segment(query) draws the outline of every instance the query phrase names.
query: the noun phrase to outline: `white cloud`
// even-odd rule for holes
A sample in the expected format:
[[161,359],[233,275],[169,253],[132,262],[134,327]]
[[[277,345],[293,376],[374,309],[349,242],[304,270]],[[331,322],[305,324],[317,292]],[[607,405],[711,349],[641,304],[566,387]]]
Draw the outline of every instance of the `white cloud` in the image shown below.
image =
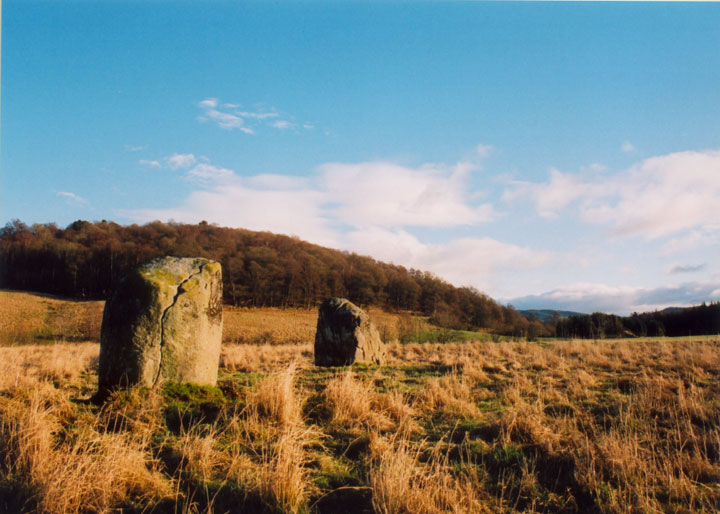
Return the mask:
[[[270,127],[283,130],[298,126],[294,121],[294,117],[286,113],[282,113],[271,107],[267,109],[261,106],[254,110],[241,110],[239,103],[225,102],[221,103],[217,98],[208,98],[197,103],[203,113],[197,119],[203,122],[213,122],[223,129],[232,130],[236,129],[246,134],[255,134],[258,127]],[[306,129],[314,128],[312,124],[306,122],[301,124]]]
[[170,156],[164,158],[170,168],[174,170],[191,167],[196,161],[196,157],[192,154],[181,154],[175,153]]
[[256,112],[243,111],[235,113],[244,118],[263,120],[270,118],[274,118],[279,116],[279,113],[275,112]]
[[[245,123],[242,117],[229,112],[219,110],[219,100],[216,98],[208,98],[199,102],[198,105],[203,111],[203,115],[198,118],[201,121],[205,122],[209,121],[213,122],[222,128],[227,130],[238,129],[246,133],[252,133],[252,130],[244,126]],[[232,104],[223,104],[222,108],[227,108],[226,106]]]
[[274,127],[283,130],[292,127],[292,124],[286,120],[278,120],[270,124]]
[[624,171],[613,175],[593,173],[564,173],[555,169],[551,170],[549,182],[543,183],[515,182],[502,196],[508,202],[522,198],[531,199],[541,217],[556,217],[564,209],[573,204],[577,204],[577,212],[584,222],[609,225],[609,234],[617,236],[642,236],[650,240],[697,228],[720,226],[720,150],[699,151],[680,152],[646,159]]
[[280,190],[284,189],[289,190],[306,188],[310,187],[310,181],[303,177],[283,175],[273,174],[260,174],[245,179],[245,182],[251,186],[263,189],[273,189]]
[[682,152],[646,159],[615,178],[614,182],[616,203],[599,207],[587,206],[582,215],[588,220],[610,223],[612,232],[618,235],[642,235],[651,239],[693,228],[720,224],[720,150],[700,152]]
[[661,246],[661,255],[669,255],[692,250],[699,247],[716,245],[720,245],[720,225],[708,224],[708,225],[692,230],[678,237],[671,238]]
[[218,111],[217,109],[209,109],[205,111],[205,116],[222,128],[226,129],[243,128],[246,130],[251,130],[243,126],[245,121],[240,117],[230,113]]
[[457,285],[471,285],[485,291],[497,288],[504,280],[504,274],[533,269],[543,266],[552,260],[553,256],[546,252],[538,252],[528,248],[506,243],[490,238],[457,238],[443,243],[429,244],[421,242],[418,238],[404,230],[391,230],[378,227],[369,227],[348,233],[345,237],[345,247],[356,252],[368,254],[375,258],[418,269],[430,271]]
[[217,107],[218,103],[218,99],[214,98],[207,98],[207,99],[200,101],[198,105],[203,108],[206,109],[213,109]]
[[143,165],[156,168],[160,168],[162,166],[160,162],[157,160],[150,160],[142,159],[138,162]]
[[56,195],[66,199],[67,203],[72,205],[83,206],[88,204],[88,201],[84,198],[76,194],[71,192],[60,191],[56,193]]
[[490,145],[478,144],[476,148],[476,153],[482,158],[488,157],[492,151],[494,146]]
[[412,168],[388,162],[370,162],[354,164],[331,163],[320,166],[312,180],[293,176],[273,174],[263,174],[251,177],[238,177],[233,170],[216,166],[206,162],[197,164],[193,154],[174,154],[164,160],[175,169],[193,167],[186,172],[187,178],[207,182],[228,184],[241,183],[244,187],[259,190],[271,189],[291,195],[294,189],[306,187],[312,190],[326,216],[337,223],[357,228],[374,227],[401,227],[412,226],[443,227],[475,225],[493,220],[495,214],[490,204],[474,204],[473,199],[478,193],[468,188],[467,179],[473,168],[469,163],[459,163],[452,167],[433,164]]
[[138,152],[143,150],[147,147],[146,146],[128,145],[124,145],[124,149],[129,152]]
[[682,307],[696,305],[704,302],[717,301],[720,297],[720,282],[691,282],[680,284],[650,288],[610,286],[604,284],[582,283],[573,284],[538,295],[528,296],[511,300],[511,304],[520,309],[528,309],[533,308],[567,310],[588,313],[598,311],[625,315],[635,312],[645,312],[672,306]]
[[586,166],[583,166],[580,168],[582,172],[593,172],[597,173],[599,172],[603,172],[607,170],[607,166],[606,166],[601,163],[592,163]]
[[496,216],[490,204],[474,205],[470,203],[466,177],[472,168],[466,163],[461,163],[451,168],[432,164],[411,168],[388,162],[377,161],[354,164],[328,163],[319,167],[319,181],[328,194],[329,200],[337,205],[331,209],[334,216],[344,223],[357,227],[368,226],[398,227],[405,226],[423,226],[432,227],[470,225],[491,221]]
[[627,141],[626,141],[622,143],[620,147],[623,152],[630,153],[635,151],[636,150],[633,144]]
[[603,184],[594,184],[587,174],[576,174],[564,173],[552,167],[550,171],[550,180],[546,183],[514,182],[512,189],[507,189],[503,194],[503,200],[510,202],[520,198],[530,198],[534,203],[539,215],[546,218],[555,218],[559,216],[559,212],[571,203],[583,198],[595,198],[604,194]]
[[219,167],[205,163],[199,163],[187,172],[187,177],[191,179],[195,179],[203,181],[224,181],[235,176],[234,172],[230,169]]

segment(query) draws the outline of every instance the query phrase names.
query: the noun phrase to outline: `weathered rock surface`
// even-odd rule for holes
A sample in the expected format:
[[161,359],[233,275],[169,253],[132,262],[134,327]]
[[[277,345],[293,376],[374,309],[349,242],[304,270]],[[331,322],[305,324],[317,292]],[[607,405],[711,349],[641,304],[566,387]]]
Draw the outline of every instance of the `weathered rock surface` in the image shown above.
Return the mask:
[[99,394],[115,387],[136,384],[152,387],[164,380],[211,385],[216,385],[222,334],[222,285],[221,264],[210,260],[198,258],[162,257],[139,266],[124,277],[106,303],[103,315],[99,364]]
[[338,366],[349,365],[355,362],[383,364],[386,358],[385,346],[381,339],[377,330],[364,311],[346,299],[334,297],[324,301],[320,307],[319,312],[314,348],[315,364],[321,366]]

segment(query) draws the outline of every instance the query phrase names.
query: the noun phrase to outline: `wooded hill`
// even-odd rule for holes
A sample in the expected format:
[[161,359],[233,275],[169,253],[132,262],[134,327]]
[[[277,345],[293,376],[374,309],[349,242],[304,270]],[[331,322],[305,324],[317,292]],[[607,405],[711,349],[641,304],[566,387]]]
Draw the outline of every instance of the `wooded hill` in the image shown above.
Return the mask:
[[257,307],[265,306],[312,308],[329,296],[343,296],[362,306],[376,306],[393,311],[413,311],[429,316],[433,322],[446,328],[469,329],[485,328],[503,334],[534,337],[548,333],[539,319],[531,321],[510,307],[502,306],[474,288],[455,287],[430,273],[381,262],[368,257],[326,248],[283,235],[214,226],[204,222],[196,225],[155,222],[144,225],[123,226],[112,222],[75,221],[64,229],[52,224],[35,224],[29,227],[17,219],[0,230],[0,288],[49,293],[79,299],[104,299],[117,279],[128,269],[153,258],[165,255],[207,257],[223,264],[224,303],[238,306]]

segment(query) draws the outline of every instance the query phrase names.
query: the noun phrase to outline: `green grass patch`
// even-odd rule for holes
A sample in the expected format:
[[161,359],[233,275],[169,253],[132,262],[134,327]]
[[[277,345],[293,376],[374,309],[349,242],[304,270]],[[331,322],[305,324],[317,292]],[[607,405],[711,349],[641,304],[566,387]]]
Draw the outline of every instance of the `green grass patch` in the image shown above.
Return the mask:
[[226,403],[225,396],[220,388],[213,386],[203,386],[192,384],[183,384],[172,382],[168,382],[163,385],[163,415],[167,428],[173,432],[178,433],[182,429],[186,429],[198,422],[213,423],[218,417]]

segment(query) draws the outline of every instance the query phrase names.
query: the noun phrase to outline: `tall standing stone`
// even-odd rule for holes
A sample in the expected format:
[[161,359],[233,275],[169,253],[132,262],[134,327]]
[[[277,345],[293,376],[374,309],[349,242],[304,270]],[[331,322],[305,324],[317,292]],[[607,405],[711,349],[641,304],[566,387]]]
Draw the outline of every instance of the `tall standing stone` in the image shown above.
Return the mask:
[[346,299],[334,297],[325,301],[320,305],[314,348],[315,364],[321,366],[338,366],[349,365],[355,362],[383,364],[386,358],[385,348],[377,330],[364,311]]
[[120,282],[106,303],[103,316],[99,365],[99,393],[116,387],[137,384],[152,387],[164,380],[211,385],[216,385],[222,337],[222,281],[221,264],[207,259],[193,258],[162,257],[141,265],[127,274]]

